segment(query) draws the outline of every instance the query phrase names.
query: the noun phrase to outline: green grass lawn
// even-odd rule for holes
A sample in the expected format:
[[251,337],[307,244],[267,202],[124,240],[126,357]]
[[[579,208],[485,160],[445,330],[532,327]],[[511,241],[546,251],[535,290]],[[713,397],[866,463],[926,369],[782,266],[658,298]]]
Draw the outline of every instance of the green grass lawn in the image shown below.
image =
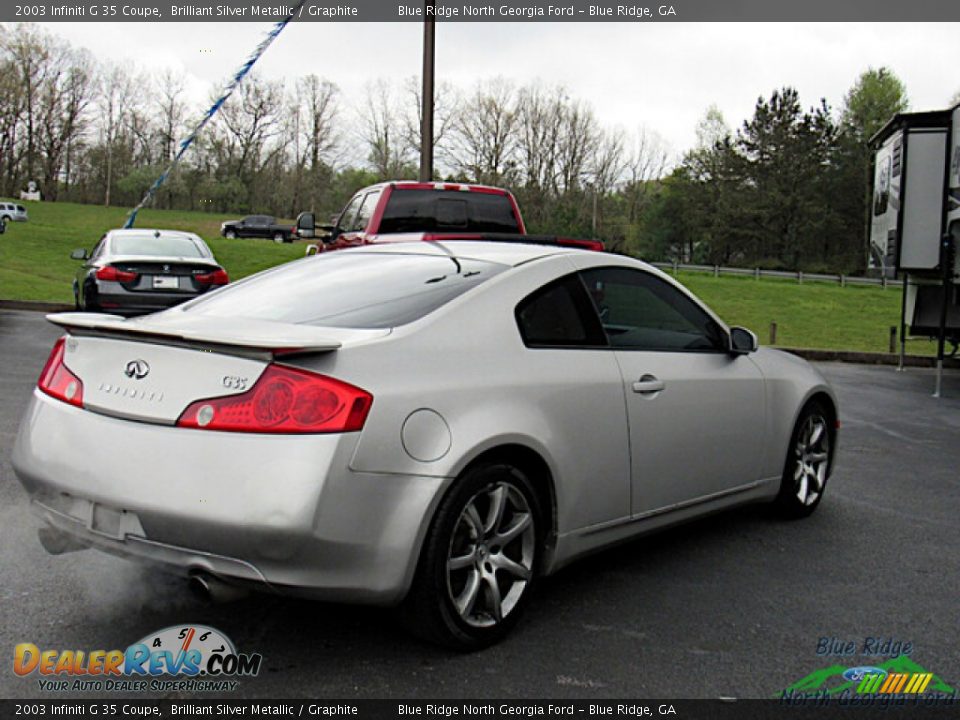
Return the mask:
[[[801,284],[787,279],[728,276],[716,278],[709,274],[681,272],[677,278],[710,306],[729,324],[744,326],[755,332],[762,344],[768,344],[771,322],[777,322],[777,345],[785,347],[887,352],[889,348],[889,327],[899,325],[901,291],[899,286],[840,286],[832,284],[805,282]],[[923,341],[910,341],[907,351],[912,354],[929,354],[935,352],[936,344]]]
[[[887,352],[890,326],[898,325],[901,293],[899,287],[841,287],[823,283],[798,283],[789,280],[743,277],[720,277],[696,273],[680,273],[679,279],[708,304],[729,324],[749,327],[766,345],[771,321],[778,323],[777,346]],[[129,209],[65,203],[26,203],[30,218],[28,223],[9,223],[5,234],[0,236],[0,299],[72,303],[71,281],[78,264],[68,257],[73,248],[91,248],[106,230],[122,226]],[[205,239],[232,279],[237,279],[274,265],[304,256],[303,243],[279,245],[266,240],[227,240],[219,237],[220,222],[237,217],[197,212],[146,209],[139,214],[136,227],[154,227],[194,231]],[[910,353],[933,353],[934,343],[914,342],[907,347]]]

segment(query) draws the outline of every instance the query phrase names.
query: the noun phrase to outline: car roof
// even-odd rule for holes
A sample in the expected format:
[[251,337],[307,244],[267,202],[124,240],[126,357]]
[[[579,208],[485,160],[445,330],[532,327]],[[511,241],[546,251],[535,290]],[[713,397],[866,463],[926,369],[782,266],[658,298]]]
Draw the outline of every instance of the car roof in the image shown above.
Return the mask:
[[384,244],[375,244],[339,250],[335,252],[418,255],[436,256],[441,255],[492,262],[510,266],[517,266],[533,260],[545,257],[568,254],[584,253],[595,254],[594,252],[568,247],[510,241],[506,242],[466,240],[436,241],[411,240],[413,241]]

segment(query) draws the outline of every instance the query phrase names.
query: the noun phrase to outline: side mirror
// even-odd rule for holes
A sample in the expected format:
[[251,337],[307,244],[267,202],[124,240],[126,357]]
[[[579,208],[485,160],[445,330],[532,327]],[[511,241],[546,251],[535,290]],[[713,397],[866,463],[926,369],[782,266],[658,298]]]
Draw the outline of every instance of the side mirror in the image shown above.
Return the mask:
[[309,212],[302,212],[297,216],[296,225],[296,232],[299,238],[309,239],[315,237],[315,217],[313,213]]
[[87,260],[89,257],[86,249],[76,249],[72,251],[70,257],[74,260]]
[[758,348],[758,340],[756,335],[751,331],[742,327],[736,326],[731,328],[730,335],[730,352],[737,355],[755,352]]

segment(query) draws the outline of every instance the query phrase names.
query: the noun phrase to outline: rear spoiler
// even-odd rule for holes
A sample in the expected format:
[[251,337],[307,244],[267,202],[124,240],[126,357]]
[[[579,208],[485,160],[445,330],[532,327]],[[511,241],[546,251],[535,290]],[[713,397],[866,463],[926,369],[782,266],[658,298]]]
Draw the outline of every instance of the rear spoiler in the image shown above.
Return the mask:
[[182,343],[269,352],[275,355],[285,354],[334,351],[342,346],[341,341],[331,337],[330,329],[294,324],[239,318],[201,316],[178,313],[172,318],[151,317],[136,319],[126,319],[118,315],[76,312],[48,314],[47,320],[71,333],[133,338],[149,341]]

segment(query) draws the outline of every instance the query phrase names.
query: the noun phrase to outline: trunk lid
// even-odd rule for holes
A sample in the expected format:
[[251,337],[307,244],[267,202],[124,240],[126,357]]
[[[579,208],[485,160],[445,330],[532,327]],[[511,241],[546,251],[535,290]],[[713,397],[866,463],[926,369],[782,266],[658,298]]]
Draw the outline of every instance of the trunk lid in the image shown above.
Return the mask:
[[195,281],[196,276],[207,274],[220,268],[217,262],[211,258],[155,257],[146,258],[142,256],[117,256],[110,259],[109,265],[121,271],[137,273],[136,279],[122,284],[126,289],[135,292],[174,292],[181,291],[195,293],[202,289],[206,289],[207,285]]
[[70,332],[64,350],[64,365],[82,381],[84,408],[131,419],[173,425],[189,404],[202,399],[240,394],[249,390],[274,358],[280,355],[337,351],[345,344],[390,335],[390,330],[359,330],[317,327],[238,318],[191,316],[184,313],[172,312],[134,319],[96,313],[65,313],[48,315],[48,320]]
[[127,418],[173,425],[186,407],[198,399],[242,393],[254,384],[268,364],[267,360],[227,355],[191,348],[90,336],[74,336],[67,339],[64,350],[64,363],[83,383],[84,408]]

